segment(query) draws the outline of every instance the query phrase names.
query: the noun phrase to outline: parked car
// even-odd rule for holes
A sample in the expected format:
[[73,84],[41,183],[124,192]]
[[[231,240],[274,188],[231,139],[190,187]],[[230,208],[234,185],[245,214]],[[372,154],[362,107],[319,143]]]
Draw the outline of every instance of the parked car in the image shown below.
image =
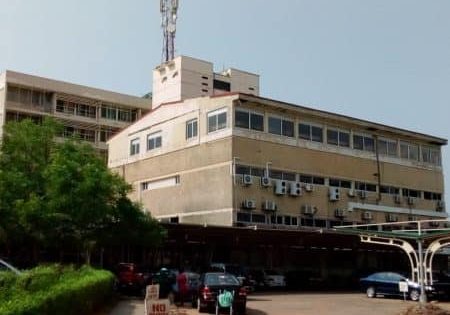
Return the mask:
[[286,286],[285,276],[274,270],[264,270],[264,283],[266,287],[273,288],[285,288]]
[[151,280],[150,274],[145,272],[138,267],[135,263],[119,263],[116,270],[117,278],[116,285],[120,291],[131,291],[136,293],[143,294],[147,285],[150,284]]
[[434,272],[433,275],[433,279],[432,286],[434,289],[439,299],[446,299],[446,300],[450,299],[450,274],[446,272],[442,271],[440,272]]
[[235,276],[229,273],[217,272],[209,272],[204,274],[200,277],[200,281],[198,289],[192,299],[192,305],[197,308],[199,312],[212,312],[216,307],[225,308],[220,303],[225,296],[232,297],[229,301],[235,313],[245,314],[246,310],[247,294],[245,287],[243,286]]
[[[367,297],[372,298],[376,297],[378,294],[385,295],[390,295],[403,296],[403,292],[400,292],[399,286],[399,282],[406,282],[408,287],[408,292],[405,293],[410,299],[414,301],[418,301],[420,296],[420,286],[418,283],[411,281],[404,276],[398,273],[392,272],[377,272],[359,280],[362,288],[366,293]],[[425,290],[428,295],[434,295],[434,291],[433,287],[429,286],[425,286]]]
[[0,272],[4,271],[5,272],[12,272],[16,274],[16,275],[20,275],[21,273],[18,269],[13,266],[5,261],[1,259],[0,260]]

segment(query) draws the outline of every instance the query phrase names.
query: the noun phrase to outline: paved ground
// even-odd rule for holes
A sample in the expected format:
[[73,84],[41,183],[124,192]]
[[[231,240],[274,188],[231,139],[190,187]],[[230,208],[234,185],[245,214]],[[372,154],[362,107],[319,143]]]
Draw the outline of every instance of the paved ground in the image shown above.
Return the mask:
[[[396,315],[401,311],[412,305],[416,305],[416,302],[404,301],[400,299],[388,298],[382,298],[370,299],[361,293],[339,293],[335,294],[331,293],[259,293],[248,296],[247,310],[247,315],[362,315]],[[116,307],[106,315],[144,315],[144,309],[143,300],[130,298],[125,298],[118,303]],[[188,306],[184,308],[180,308],[182,314],[193,315],[199,313]],[[450,310],[450,303],[440,303],[439,301],[438,305],[443,308]]]

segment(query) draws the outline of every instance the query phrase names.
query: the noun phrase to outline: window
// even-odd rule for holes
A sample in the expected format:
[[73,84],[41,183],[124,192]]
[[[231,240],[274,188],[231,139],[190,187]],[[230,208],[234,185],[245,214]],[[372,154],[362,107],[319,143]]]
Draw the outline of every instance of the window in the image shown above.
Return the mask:
[[335,187],[350,188],[351,188],[351,181],[339,179],[330,178],[329,181],[329,186]]
[[350,136],[349,132],[341,131],[339,130],[327,129],[327,143],[330,144],[343,147],[349,147],[350,145]]
[[224,81],[218,80],[214,79],[216,80],[213,80],[213,88],[216,89],[224,91],[230,91],[231,89],[230,83]]
[[424,191],[423,194],[424,192],[424,199],[429,200],[441,200],[442,198],[442,194],[440,193],[436,193]]
[[368,151],[373,152],[375,148],[374,145],[374,139],[370,136],[360,135],[354,134],[353,137],[353,148],[359,150]]
[[421,192],[420,191],[411,189],[403,188],[402,191],[403,196],[406,197],[412,197],[419,198],[421,196]]
[[194,120],[187,121],[186,124],[186,139],[189,139],[196,138],[198,134],[198,123],[197,119],[192,119]]
[[429,147],[427,147],[423,146],[422,148],[421,146],[422,160],[423,162],[432,164],[440,166],[441,164],[440,154],[440,150]]
[[155,133],[147,136],[147,151],[149,151],[158,148],[162,146],[162,137],[160,133]]
[[251,222],[251,220],[250,213],[242,212],[237,212],[237,221],[240,222]]
[[103,105],[101,108],[101,117],[106,119],[117,120],[117,108],[113,107],[111,107]]
[[283,119],[281,118],[273,117],[269,117],[269,133],[286,136],[290,137],[294,137],[294,124],[292,121]]
[[397,142],[394,140],[382,139],[378,139],[377,143],[378,149],[378,153],[381,155],[385,155],[393,157],[395,157],[398,155],[397,152]]
[[291,216],[284,216],[284,224],[286,225],[290,225],[292,224],[292,220]]
[[323,128],[321,127],[310,125],[311,124],[300,123],[298,126],[299,138],[312,141],[319,142],[323,142]]
[[264,223],[262,224],[266,223],[266,216],[262,214],[252,214],[252,218],[251,218],[253,223]]
[[324,185],[325,181],[326,180],[322,177],[307,175],[302,175],[301,173],[300,178],[300,182],[305,183],[319,185]]
[[254,113],[239,109],[235,111],[235,126],[238,127],[247,129],[251,129],[259,131],[263,131],[264,129],[264,116],[261,114]]
[[130,155],[134,155],[139,154],[140,148],[139,138],[135,138],[130,141]]
[[99,135],[100,133],[100,142],[105,142],[114,135],[117,130],[115,129],[101,129]]
[[368,183],[360,182],[355,182],[355,189],[363,191],[376,192],[376,186],[377,185]]
[[401,142],[400,145],[400,154],[401,158],[406,159],[417,161],[419,160],[419,147],[416,145],[411,144],[406,142]]
[[262,177],[264,173],[263,169],[255,167],[246,166],[240,165],[236,165],[235,172],[240,175],[250,175],[255,176]]
[[292,222],[291,222],[293,226],[297,226],[298,225],[298,221],[297,217],[292,217]]
[[399,188],[391,186],[380,186],[380,193],[392,195],[399,195]]
[[226,128],[227,120],[227,116],[226,109],[223,109],[208,113],[208,133],[212,132]]

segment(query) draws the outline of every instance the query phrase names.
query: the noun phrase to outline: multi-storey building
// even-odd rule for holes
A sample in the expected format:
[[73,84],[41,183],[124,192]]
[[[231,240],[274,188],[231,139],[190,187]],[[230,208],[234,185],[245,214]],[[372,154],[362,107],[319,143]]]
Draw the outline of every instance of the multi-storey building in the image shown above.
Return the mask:
[[[232,226],[249,225],[254,226],[296,229],[313,226],[325,228],[348,223],[377,223],[418,219],[447,217],[443,200],[444,186],[441,158],[441,148],[448,140],[428,135],[248,94],[248,89],[237,88],[233,93],[229,85],[204,96],[200,84],[187,100],[180,94],[166,96],[164,89],[154,90],[153,99],[168,100],[109,140],[109,166],[121,174],[134,188],[131,198],[139,201],[157,218],[172,222]],[[185,78],[181,70],[178,83],[173,83],[172,89],[180,91],[207,76],[203,71],[189,71]],[[249,81],[241,83],[241,87],[251,86],[257,92],[258,78],[249,74]],[[161,68],[170,67],[166,64],[156,69],[158,79]]]
[[103,154],[107,153],[106,141],[114,134],[134,122],[146,112],[151,109],[151,100],[79,85],[64,82],[10,71],[6,71],[0,75],[0,135],[4,123],[13,120],[20,120],[24,118],[30,118],[38,122],[45,116],[52,116],[63,124],[64,130],[61,136],[66,137],[75,135],[91,144]]

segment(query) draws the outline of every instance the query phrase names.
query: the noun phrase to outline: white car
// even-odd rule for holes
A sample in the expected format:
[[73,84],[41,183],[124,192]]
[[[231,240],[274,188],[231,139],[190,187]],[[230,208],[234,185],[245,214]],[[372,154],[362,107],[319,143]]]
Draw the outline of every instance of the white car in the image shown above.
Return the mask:
[[264,283],[267,287],[272,288],[284,288],[286,285],[285,276],[273,270],[264,270]]

